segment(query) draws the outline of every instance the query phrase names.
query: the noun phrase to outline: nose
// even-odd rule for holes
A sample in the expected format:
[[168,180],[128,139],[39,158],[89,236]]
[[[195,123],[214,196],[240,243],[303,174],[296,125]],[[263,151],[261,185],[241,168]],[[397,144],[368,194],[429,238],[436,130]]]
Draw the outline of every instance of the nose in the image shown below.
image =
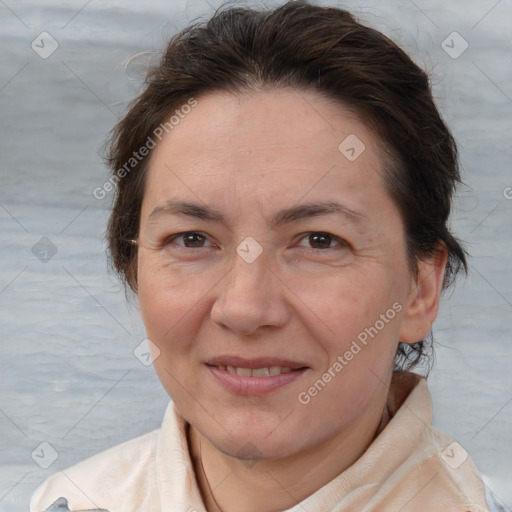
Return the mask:
[[280,327],[286,324],[290,313],[285,298],[286,286],[279,278],[274,270],[269,268],[267,258],[262,254],[256,260],[249,263],[236,253],[234,253],[232,267],[223,279],[218,284],[219,288],[218,295],[212,307],[211,314],[212,321],[239,334],[250,335],[256,332],[263,327]]

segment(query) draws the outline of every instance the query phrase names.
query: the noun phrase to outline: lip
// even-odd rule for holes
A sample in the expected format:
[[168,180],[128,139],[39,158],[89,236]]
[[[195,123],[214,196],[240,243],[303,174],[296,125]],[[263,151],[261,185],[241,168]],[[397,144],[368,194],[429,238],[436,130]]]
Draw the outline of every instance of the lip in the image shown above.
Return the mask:
[[282,359],[283,358],[267,357],[263,357],[251,359],[245,359],[238,356],[222,355],[224,356],[217,356],[206,361],[206,364],[210,366],[229,366],[247,368],[253,369],[273,366],[288,367],[294,370],[305,368],[309,368],[307,364],[300,362]]
[[[206,363],[206,366],[217,382],[221,384],[225,389],[232,393],[243,396],[262,396],[270,394],[302,377],[302,376],[309,368],[303,367],[295,369],[288,373],[264,377],[242,376],[230,374],[225,370],[221,370],[215,366]],[[264,360],[253,360],[251,363],[255,361],[260,365],[262,361],[269,362],[269,358]],[[285,364],[273,364],[276,366],[285,366]],[[253,366],[253,368],[266,367],[264,366]],[[232,364],[228,366],[237,366]]]

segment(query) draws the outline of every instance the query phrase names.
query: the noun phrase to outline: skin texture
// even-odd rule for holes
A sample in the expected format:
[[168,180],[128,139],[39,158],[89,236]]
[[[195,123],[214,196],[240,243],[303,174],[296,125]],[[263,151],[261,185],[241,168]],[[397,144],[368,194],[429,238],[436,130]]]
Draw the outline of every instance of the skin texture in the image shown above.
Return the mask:
[[[410,272],[407,261],[402,220],[382,181],[382,151],[370,129],[344,108],[311,91],[269,88],[237,96],[219,91],[198,97],[198,105],[155,147],[150,158],[138,240],[138,300],[147,335],[160,352],[154,363],[158,376],[190,427],[190,449],[208,510],[229,512],[276,511],[291,507],[316,491],[358,459],[373,439],[383,416],[398,341],[415,342],[427,335],[437,314],[446,253],[419,264],[418,280]],[[269,356],[285,358],[306,364],[309,369],[293,382],[265,396],[242,396],[223,389],[204,364],[211,357],[228,354],[251,358]],[[309,388],[344,354],[362,331],[371,326],[396,302],[402,308],[307,405],[299,402],[298,395]],[[337,213],[307,217],[270,229],[266,221],[275,211],[302,203],[336,201],[365,216],[359,223]],[[211,206],[225,215],[225,223],[163,213],[147,220],[153,209],[171,198]],[[337,147],[351,133],[365,143],[365,150],[352,162]],[[237,254],[236,247],[250,235],[264,250],[251,264]],[[193,240],[169,236],[191,230],[204,236]],[[242,450],[251,450],[257,460],[249,464],[239,456]],[[308,234],[329,233],[332,237],[315,242]]]

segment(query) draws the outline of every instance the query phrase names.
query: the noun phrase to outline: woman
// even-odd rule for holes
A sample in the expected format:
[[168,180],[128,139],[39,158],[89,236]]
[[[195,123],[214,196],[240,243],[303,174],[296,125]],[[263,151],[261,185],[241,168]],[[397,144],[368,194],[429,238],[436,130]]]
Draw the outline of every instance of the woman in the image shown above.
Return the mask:
[[465,251],[447,228],[452,194],[459,179],[455,142],[434,105],[427,75],[400,49],[381,33],[357,23],[348,12],[298,1],[267,12],[235,8],[217,12],[207,24],[189,27],[171,40],[158,67],[149,73],[146,87],[111,134],[108,160],[117,192],[107,231],[112,264],[130,290],[136,293],[157,374],[172,399],[160,429],[110,449],[49,478],[32,496],[31,511],[74,510],[205,512],[297,511],[487,511],[484,488],[476,467],[462,447],[431,426],[431,402],[425,378],[410,371],[428,355],[431,327],[437,314],[441,293],[466,266]]

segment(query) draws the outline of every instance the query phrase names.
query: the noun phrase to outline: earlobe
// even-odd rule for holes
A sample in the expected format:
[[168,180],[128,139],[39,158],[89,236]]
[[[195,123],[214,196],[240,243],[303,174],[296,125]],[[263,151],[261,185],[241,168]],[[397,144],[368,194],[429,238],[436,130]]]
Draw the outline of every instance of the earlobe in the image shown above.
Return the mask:
[[418,261],[418,275],[412,281],[410,294],[406,303],[399,334],[400,341],[407,343],[415,343],[426,337],[430,331],[433,323],[437,316],[442,288],[445,268],[447,263],[448,253],[444,243],[429,259]]

